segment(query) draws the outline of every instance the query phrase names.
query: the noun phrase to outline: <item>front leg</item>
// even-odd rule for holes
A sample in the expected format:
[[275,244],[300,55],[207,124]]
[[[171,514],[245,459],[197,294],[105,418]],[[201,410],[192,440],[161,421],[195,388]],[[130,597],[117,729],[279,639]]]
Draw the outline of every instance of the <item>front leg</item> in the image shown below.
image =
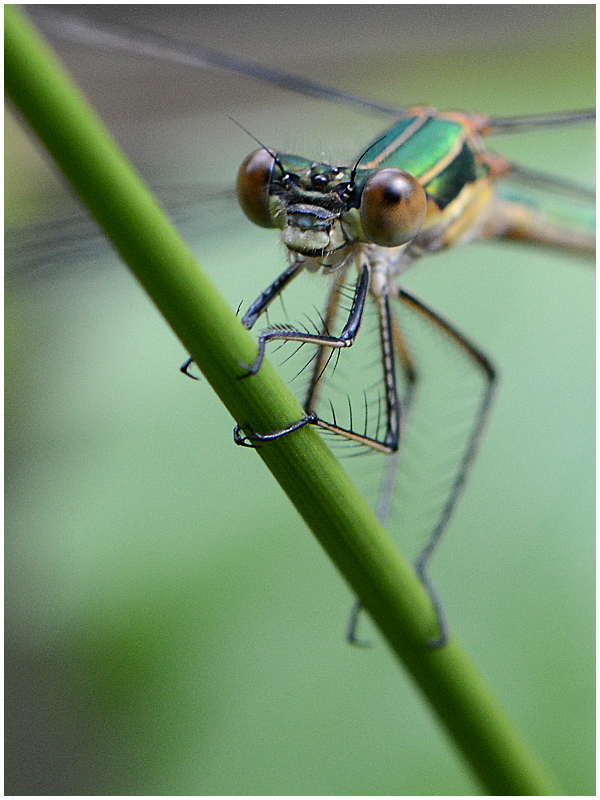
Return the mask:
[[[247,374],[240,377],[247,377],[257,373],[264,359],[266,343],[275,339],[305,343],[311,343],[322,347],[339,348],[352,346],[360,328],[370,284],[370,269],[368,265],[364,265],[359,273],[352,305],[347,321],[339,337],[289,330],[267,330],[260,334],[258,354],[253,364],[247,367]],[[234,430],[234,440],[236,444],[249,447],[260,447],[262,443],[276,440],[308,424],[312,424],[340,433],[350,438],[359,438],[351,431],[346,431],[322,420],[315,413],[311,413],[286,428],[264,434],[260,434],[246,426],[247,436],[242,434],[239,425]],[[267,293],[263,293],[248,313],[253,312]]]
[[263,314],[274,299],[279,296],[292,279],[298,275],[302,268],[304,263],[301,258],[297,258],[282,274],[278,276],[272,284],[266,288],[247,310],[242,320],[243,325],[248,331],[252,328],[259,317]]
[[[301,270],[303,266],[303,259],[297,258],[270,286],[266,288],[256,300],[251,305],[242,319],[242,324],[247,330],[251,329],[257,320],[267,309],[269,305],[283,290],[288,284]],[[195,380],[199,379],[188,370],[194,362],[192,358],[188,358],[185,363],[181,366],[180,371],[187,376]]]
[[[370,284],[370,268],[365,264],[361,270],[356,284],[353,302],[347,321],[339,337],[285,329],[267,329],[260,334],[258,342],[258,353],[252,365],[244,366],[246,373],[245,377],[256,374],[259,370],[264,359],[267,342],[274,340],[294,341],[332,348],[340,348],[352,346],[358,333],[363,315]],[[247,319],[253,324],[257,317],[271,301],[275,295],[269,296],[270,286],[251,307],[245,316],[243,322]],[[285,272],[280,278],[285,277]],[[281,292],[282,286],[277,292]]]

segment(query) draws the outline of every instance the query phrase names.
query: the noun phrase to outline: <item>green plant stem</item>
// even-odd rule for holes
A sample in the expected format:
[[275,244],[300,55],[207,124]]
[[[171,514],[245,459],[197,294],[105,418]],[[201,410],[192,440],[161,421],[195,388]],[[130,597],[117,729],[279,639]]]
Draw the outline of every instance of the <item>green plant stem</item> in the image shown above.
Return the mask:
[[[5,83],[9,97],[39,137],[236,420],[261,432],[283,427],[301,416],[303,412],[267,362],[256,376],[241,381],[239,364],[252,362],[257,346],[199,268],[171,225],[53,55],[19,11],[5,7]],[[387,641],[433,707],[455,745],[489,792],[497,795],[558,794],[555,788],[456,641],[437,651],[426,648],[425,641],[436,634],[435,616],[421,584],[315,431],[308,427],[261,448],[258,452],[372,617]]]

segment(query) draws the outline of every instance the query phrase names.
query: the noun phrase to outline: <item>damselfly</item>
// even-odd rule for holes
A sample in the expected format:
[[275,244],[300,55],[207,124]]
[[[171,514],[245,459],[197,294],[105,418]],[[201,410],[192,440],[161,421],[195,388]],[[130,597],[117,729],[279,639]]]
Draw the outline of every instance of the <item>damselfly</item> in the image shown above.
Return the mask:
[[[324,429],[389,454],[403,451],[401,445],[414,397],[418,400],[419,360],[406,343],[402,327],[394,318],[388,300],[395,300],[430,323],[473,364],[482,381],[476,411],[443,507],[416,566],[430,592],[440,619],[440,645],[446,636],[440,607],[424,569],[451,514],[463,486],[491,399],[494,371],[488,359],[457,330],[411,294],[397,287],[395,280],[419,256],[479,238],[518,238],[581,251],[590,249],[591,235],[580,229],[571,234],[564,225],[551,226],[529,203],[529,189],[550,190],[587,201],[586,192],[541,175],[533,175],[484,150],[480,139],[484,134],[546,125],[547,119],[502,119],[453,114],[439,114],[428,108],[396,110],[400,121],[348,168],[332,168],[322,163],[259,151],[247,160],[240,175],[240,192],[247,215],[265,227],[281,227],[287,249],[296,254],[284,274],[257,299],[243,319],[250,328],[292,278],[302,270],[332,273],[333,287],[322,316],[310,319],[321,329],[271,328],[261,335],[259,356],[250,371],[258,371],[267,341],[275,339],[317,345],[312,360],[312,375],[304,403],[308,421]],[[353,423],[351,405],[348,422],[340,425],[335,405],[328,418],[319,406],[335,362],[328,363],[330,355],[355,342],[366,302],[375,304],[380,327],[379,376],[374,402],[366,399],[360,425]],[[361,196],[392,207],[405,203],[412,209],[408,226],[401,210],[401,234],[379,225],[379,211],[361,203]],[[387,519],[397,457],[390,454],[385,496],[377,509],[383,522]],[[509,176],[516,180],[519,201],[496,194],[497,182]],[[353,294],[346,324],[338,331],[340,305],[350,279]],[[263,196],[255,201],[246,187],[248,180],[258,182]],[[378,169],[392,169],[390,185],[374,175]],[[574,119],[558,116],[552,124],[564,124]],[[406,387],[397,390],[402,372]],[[349,278],[352,270],[358,271],[358,281]],[[272,186],[273,200],[267,201],[268,187]]]
[[[590,121],[594,113],[583,112],[545,117],[495,119],[481,115],[442,113],[426,107],[409,109],[349,167],[339,167],[261,148],[248,156],[238,175],[238,198],[248,218],[263,228],[281,228],[290,266],[253,302],[241,321],[250,330],[268,307],[302,270],[329,275],[332,286],[316,332],[287,325],[267,328],[259,336],[259,352],[247,375],[258,373],[269,341],[287,341],[317,345],[311,360],[312,374],[304,401],[305,417],[284,430],[263,434],[249,432],[245,438],[236,427],[236,443],[249,445],[274,440],[309,423],[390,455],[400,452],[403,428],[419,386],[418,353],[412,354],[391,305],[398,301],[424,317],[465,354],[481,375],[482,387],[471,428],[445,502],[416,564],[416,572],[427,589],[438,614],[439,637],[430,643],[438,647],[448,640],[441,604],[425,569],[447,525],[468,475],[492,400],[496,375],[490,360],[458,330],[420,300],[400,287],[397,280],[418,258],[479,239],[503,239],[523,241],[593,255],[596,246],[593,232],[555,223],[523,195],[519,200],[504,198],[498,185],[502,178],[513,175],[525,188],[561,190],[583,201],[593,201],[593,193],[542,174],[530,172],[483,148],[482,137],[496,132]],[[370,432],[367,412],[362,429],[338,424],[333,406],[328,420],[318,410],[319,396],[332,355],[355,344],[368,300],[375,304],[379,325],[381,376],[378,411],[374,432]],[[349,272],[357,272],[349,311],[338,334],[335,329]],[[378,508],[381,523],[386,524],[396,479],[389,473]],[[398,369],[405,374],[407,390],[401,399],[396,376]],[[354,613],[348,638],[355,639]]]

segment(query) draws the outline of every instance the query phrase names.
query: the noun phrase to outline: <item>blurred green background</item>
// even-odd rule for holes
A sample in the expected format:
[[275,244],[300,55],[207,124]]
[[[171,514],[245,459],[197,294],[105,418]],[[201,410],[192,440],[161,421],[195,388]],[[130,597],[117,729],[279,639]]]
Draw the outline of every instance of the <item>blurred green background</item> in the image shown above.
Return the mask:
[[[339,794],[466,795],[480,791],[418,694],[366,621],[363,628],[375,647],[353,650],[342,639],[352,596],[255,454],[233,446],[230,419],[206,383],[186,381],[177,370],[186,353],[125,269],[85,236],[81,263],[44,227],[40,250],[15,257],[6,293],[6,794]],[[593,532],[594,528],[594,285],[590,265],[571,257],[501,245],[477,245],[422,261],[405,282],[493,356],[503,376],[496,407],[467,491],[431,569],[455,631],[468,648],[505,707],[571,796],[594,792]],[[581,108],[594,103],[594,5],[314,6],[110,6],[95,10],[385,101],[506,115]],[[247,79],[205,73],[61,43],[58,50],[136,165],[154,184],[232,187],[240,161],[255,145],[226,117],[228,113],[263,140],[281,150],[346,162],[389,122],[251,84]],[[198,222],[184,227],[204,266],[234,308],[253,299],[283,267],[276,234],[253,229],[238,210],[210,201],[199,206]],[[10,114],[6,123],[6,209],[8,226],[73,214],[76,205],[30,137]],[[587,128],[496,138],[490,146],[528,165],[592,185],[594,131]]]

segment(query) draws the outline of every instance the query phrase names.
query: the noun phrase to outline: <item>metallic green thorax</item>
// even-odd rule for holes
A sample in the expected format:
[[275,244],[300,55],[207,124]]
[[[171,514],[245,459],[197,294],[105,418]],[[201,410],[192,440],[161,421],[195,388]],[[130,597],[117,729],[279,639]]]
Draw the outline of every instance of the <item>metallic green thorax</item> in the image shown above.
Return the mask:
[[[485,167],[477,165],[475,154],[467,139],[464,127],[457,121],[434,116],[434,112],[426,111],[403,119],[397,122],[365,152],[356,173],[354,190],[346,203],[346,207],[358,207],[362,190],[368,178],[377,170],[391,167],[401,169],[409,173],[423,185],[428,194],[442,210],[458,195],[466,184],[474,182],[485,173]],[[336,188],[350,180],[351,167],[338,168],[293,155],[278,154],[278,158],[288,172],[299,176],[298,188],[302,193],[304,202],[328,207],[324,194],[335,192]],[[328,204],[333,212],[337,201],[334,196]],[[275,185],[271,189],[272,194],[279,194]],[[273,175],[277,179],[277,169]]]
[[441,118],[433,112],[424,112],[398,121],[366,152],[360,167],[372,169],[380,169],[392,167],[404,170],[421,182],[429,196],[433,198],[442,209],[458,195],[466,183],[473,182],[479,177],[474,152],[466,140],[465,129],[458,121]]

